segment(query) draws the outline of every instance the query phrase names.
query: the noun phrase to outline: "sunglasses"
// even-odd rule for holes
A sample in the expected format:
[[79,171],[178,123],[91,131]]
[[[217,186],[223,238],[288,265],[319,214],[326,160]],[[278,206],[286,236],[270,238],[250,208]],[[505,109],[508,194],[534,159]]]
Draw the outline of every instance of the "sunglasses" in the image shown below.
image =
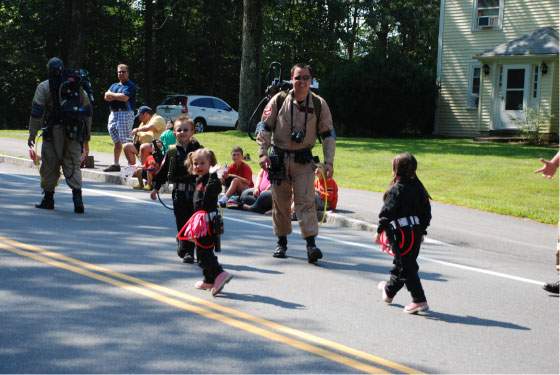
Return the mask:
[[128,72],[127,71],[118,71],[119,74],[123,74]]
[[304,80],[306,81],[310,79],[310,76],[308,75],[305,75],[301,76],[297,76],[293,78],[298,81],[303,79]]
[[178,133],[186,132],[190,131],[189,129],[185,128],[180,128],[175,131]]

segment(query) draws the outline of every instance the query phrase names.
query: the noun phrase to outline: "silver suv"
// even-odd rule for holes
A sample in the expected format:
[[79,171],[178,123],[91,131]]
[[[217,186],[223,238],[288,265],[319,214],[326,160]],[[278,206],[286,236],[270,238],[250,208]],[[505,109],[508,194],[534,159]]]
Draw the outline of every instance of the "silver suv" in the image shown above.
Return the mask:
[[210,128],[223,128],[236,129],[238,124],[238,113],[224,101],[216,97],[199,95],[193,95],[177,94],[175,95],[168,95],[160,105],[156,107],[156,113],[161,116],[167,121],[171,118],[175,119],[181,115],[186,115],[194,120],[196,133],[202,133]]

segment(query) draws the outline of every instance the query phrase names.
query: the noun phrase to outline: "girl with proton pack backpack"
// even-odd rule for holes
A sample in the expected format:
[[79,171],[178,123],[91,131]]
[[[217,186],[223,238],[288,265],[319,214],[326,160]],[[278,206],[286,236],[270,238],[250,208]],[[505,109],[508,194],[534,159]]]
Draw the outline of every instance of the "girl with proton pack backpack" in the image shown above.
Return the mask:
[[392,167],[393,179],[383,197],[384,203],[379,214],[379,224],[375,238],[376,243],[388,243],[391,250],[390,254],[394,256],[393,266],[390,272],[390,278],[388,282],[382,281],[377,285],[385,302],[390,303],[398,292],[405,284],[412,297],[412,303],[404,308],[405,313],[413,314],[429,309],[418,273],[419,267],[417,261],[421,244],[431,219],[430,195],[416,175],[417,162],[412,154],[406,152],[398,155],[392,160]]

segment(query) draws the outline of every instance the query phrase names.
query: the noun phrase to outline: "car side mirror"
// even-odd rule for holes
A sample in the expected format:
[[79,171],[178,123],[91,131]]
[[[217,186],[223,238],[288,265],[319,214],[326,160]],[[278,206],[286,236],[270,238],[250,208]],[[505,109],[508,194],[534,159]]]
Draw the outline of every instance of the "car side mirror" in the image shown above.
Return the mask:
[[225,110],[229,112],[233,110],[232,109],[231,107],[227,107]]

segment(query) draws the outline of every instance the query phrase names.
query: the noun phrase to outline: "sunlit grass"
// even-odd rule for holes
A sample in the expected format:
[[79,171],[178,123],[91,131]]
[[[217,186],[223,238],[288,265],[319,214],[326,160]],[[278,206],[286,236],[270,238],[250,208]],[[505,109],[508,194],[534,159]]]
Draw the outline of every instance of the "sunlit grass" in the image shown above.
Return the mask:
[[[337,138],[337,146],[335,162],[335,179],[339,186],[380,192],[385,190],[391,179],[391,160],[397,154],[408,150],[418,159],[418,174],[434,200],[457,205],[554,224],[558,222],[558,179],[544,179],[532,172],[541,166],[540,157],[550,160],[558,150],[554,148],[496,143],[477,143],[467,139],[377,139],[345,138]],[[256,144],[245,132],[229,131],[225,132],[211,132],[195,135],[201,144],[214,150],[220,164],[231,161],[230,153],[233,146],[241,146],[252,158],[248,163],[255,173],[259,170]],[[93,151],[112,153],[113,149],[112,143],[107,133],[94,133],[89,147]],[[0,136],[11,136],[27,139],[27,133],[22,131],[15,135],[16,131],[0,131]],[[314,147],[314,154],[323,159],[321,145]]]

